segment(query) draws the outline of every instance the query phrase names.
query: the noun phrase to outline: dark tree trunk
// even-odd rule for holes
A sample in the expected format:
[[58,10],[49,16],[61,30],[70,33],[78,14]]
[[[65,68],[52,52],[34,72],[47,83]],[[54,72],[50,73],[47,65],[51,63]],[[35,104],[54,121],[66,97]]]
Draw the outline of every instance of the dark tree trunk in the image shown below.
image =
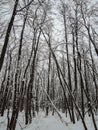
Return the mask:
[[0,57],[0,72],[1,70],[3,65],[4,59],[6,53],[7,47],[8,44],[11,31],[15,17],[16,13],[16,11],[18,3],[19,0],[15,0],[14,8],[13,11],[12,16],[8,25],[8,26],[5,38],[4,43]]
[[[66,21],[67,23],[66,19],[66,15],[65,12],[66,14],[66,9],[65,8],[67,7],[63,7],[64,9],[63,20],[64,18],[64,25],[65,31],[64,29],[65,33],[65,40],[66,44],[65,42],[66,46],[67,58],[68,75],[68,86],[70,87],[71,93],[72,91],[72,87],[71,76],[70,63],[69,53],[68,44],[68,40],[67,36],[68,38],[67,33],[67,28]],[[73,123],[75,123],[74,111],[73,100],[72,101],[71,96],[69,93],[69,105],[71,108],[71,112],[72,118],[71,118]]]
[[[50,76],[51,64],[51,53],[49,51],[49,57],[48,70],[48,75],[47,88],[47,94],[50,95]],[[49,112],[49,107],[48,98],[47,96],[46,109],[46,116],[48,116]]]
[[11,53],[10,55],[10,59],[9,63],[8,72],[7,82],[5,88],[5,92],[4,92],[2,104],[1,115],[2,117],[4,115],[4,111],[6,106],[9,101],[9,90],[10,78],[10,74],[11,64],[12,58],[11,57]]
[[3,101],[4,90],[5,86],[5,82],[7,73],[7,68],[8,70],[7,66],[8,64],[6,62],[6,65],[3,78],[1,85],[0,92],[0,115],[1,113],[1,112]]
[[39,30],[39,33],[37,41],[36,40],[37,36],[36,38],[36,34],[37,32],[34,33],[34,39],[33,40],[34,44],[33,42],[34,46],[34,50],[33,59],[31,64],[30,79],[28,84],[27,95],[26,99],[27,97],[26,104],[25,119],[25,124],[31,123],[32,121],[31,107],[32,109],[33,107],[33,116],[35,116],[35,108],[34,103],[32,104],[33,99],[32,101],[33,95],[32,94],[34,83],[33,85],[34,81],[35,69],[36,66],[35,66],[37,55],[38,48],[41,32],[41,30]]
[[14,130],[15,130],[16,125],[18,117],[20,105],[20,102],[19,99],[20,101],[19,96],[18,86],[17,82],[18,84],[18,79],[20,67],[20,62],[22,50],[23,37],[24,33],[25,26],[27,18],[27,13],[28,15],[27,11],[28,12],[27,10],[25,17],[24,18],[23,25],[20,38],[20,41],[18,53],[17,63],[15,77],[15,85],[14,94],[13,105],[13,109],[11,119],[9,124],[9,128],[7,129]]

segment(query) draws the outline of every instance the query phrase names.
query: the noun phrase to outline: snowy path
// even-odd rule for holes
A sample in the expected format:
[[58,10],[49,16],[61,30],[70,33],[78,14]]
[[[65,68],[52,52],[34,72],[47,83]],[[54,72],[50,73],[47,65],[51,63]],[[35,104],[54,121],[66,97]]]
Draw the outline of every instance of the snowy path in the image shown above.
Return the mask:
[[65,124],[61,123],[60,120],[55,118],[56,117],[50,116],[48,118],[44,118],[46,117],[42,118],[41,117],[39,118],[33,119],[32,124],[28,126],[27,127],[25,130],[72,130],[68,128],[67,128]]
[[[58,116],[54,115],[56,116],[49,115],[48,117],[45,117],[44,113],[40,113],[36,118],[33,118],[32,123],[32,124],[25,126],[24,123],[24,115],[22,112],[19,117],[17,125],[16,130],[84,130],[83,126],[81,122],[82,121],[77,122],[74,126],[72,123],[67,124],[69,125],[67,127],[66,124],[61,122]],[[0,117],[0,130],[6,130],[7,121],[6,114],[4,117]],[[87,130],[94,130],[93,124],[91,119],[88,117],[87,116],[86,121],[87,126],[89,129]],[[68,118],[65,118],[65,115],[61,115],[64,117],[67,122],[70,122]]]

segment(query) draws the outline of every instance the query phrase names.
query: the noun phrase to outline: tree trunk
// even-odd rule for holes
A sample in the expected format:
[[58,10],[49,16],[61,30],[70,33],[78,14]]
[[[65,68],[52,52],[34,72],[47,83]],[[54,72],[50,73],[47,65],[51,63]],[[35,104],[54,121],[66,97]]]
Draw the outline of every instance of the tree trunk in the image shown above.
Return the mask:
[[8,26],[5,38],[4,43],[0,57],[0,72],[1,70],[3,65],[4,59],[6,53],[7,47],[9,40],[10,35],[13,24],[15,18],[16,12],[17,7],[19,0],[15,0],[15,2],[13,12],[9,23]]

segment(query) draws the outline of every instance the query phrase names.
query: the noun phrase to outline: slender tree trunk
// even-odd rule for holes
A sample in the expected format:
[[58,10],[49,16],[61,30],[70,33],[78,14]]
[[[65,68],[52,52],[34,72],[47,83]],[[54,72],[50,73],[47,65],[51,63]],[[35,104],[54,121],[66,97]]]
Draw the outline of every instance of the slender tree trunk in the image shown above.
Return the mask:
[[[47,88],[47,94],[50,95],[50,76],[51,64],[51,52],[49,52],[49,57],[48,70],[48,75]],[[47,101],[46,112],[46,116],[48,116],[49,112],[49,107],[48,98],[47,96]]]
[[94,83],[96,92],[96,110],[98,110],[98,86],[95,73],[96,69],[93,57],[91,47],[91,43],[89,39],[89,43],[90,53],[92,64],[93,79]]
[[[55,75],[54,64],[53,62],[52,72],[51,81],[52,93],[52,98],[53,102],[55,99],[55,85],[56,87],[55,79]],[[53,107],[52,114],[53,116],[54,114],[54,109]]]
[[34,104],[34,102],[32,107],[32,102],[31,104],[33,96],[32,93],[33,88],[34,84],[33,85],[34,81],[35,69],[36,66],[35,66],[37,55],[38,48],[41,32],[41,30],[39,30],[39,33],[37,41],[36,40],[36,35],[35,33],[34,40],[33,38],[35,48],[34,49],[33,59],[31,65],[30,79],[28,85],[26,101],[26,105],[25,118],[25,124],[31,123],[32,122],[32,118],[31,109],[33,107],[33,116],[35,116],[35,110],[34,106],[35,108]]
[[[67,36],[68,38],[67,34],[67,30],[66,19],[66,15],[65,17],[66,13],[65,15],[66,11],[65,6],[64,8],[64,12],[63,17],[64,21],[64,25],[65,31],[64,29],[65,33],[65,40],[66,44],[65,42],[66,46],[67,57],[67,61],[68,73],[68,86],[70,87],[71,93],[72,91],[72,87],[71,78],[71,73],[70,66],[69,53],[68,44],[68,40]],[[71,95],[69,95],[69,105],[71,108],[72,122],[75,123],[74,111],[73,100],[71,99]]]
[[73,37],[73,56],[74,68],[74,93],[76,101],[77,99],[77,66],[76,58],[75,54],[76,56],[75,45],[74,33],[72,33]]
[[81,62],[81,56],[79,52],[78,53],[78,66],[77,64],[78,68],[78,69],[80,77],[80,81],[81,93],[81,108],[83,119],[85,115],[84,112],[85,114],[84,101],[84,85],[82,75]]
[[6,65],[4,73],[3,79],[1,83],[0,94],[0,115],[1,113],[3,101],[4,90],[5,86],[5,82],[7,73],[7,69],[9,69],[7,67],[8,63],[6,63]]

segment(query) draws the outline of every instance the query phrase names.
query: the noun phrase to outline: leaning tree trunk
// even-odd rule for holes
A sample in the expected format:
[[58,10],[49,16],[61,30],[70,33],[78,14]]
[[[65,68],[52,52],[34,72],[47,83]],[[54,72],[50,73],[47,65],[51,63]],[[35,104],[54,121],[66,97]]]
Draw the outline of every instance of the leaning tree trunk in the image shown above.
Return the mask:
[[4,43],[0,57],[0,72],[1,70],[3,65],[4,59],[6,53],[7,47],[9,40],[10,35],[13,24],[15,18],[16,12],[17,7],[19,0],[16,0],[14,6],[13,12],[9,23],[8,26],[5,38]]

